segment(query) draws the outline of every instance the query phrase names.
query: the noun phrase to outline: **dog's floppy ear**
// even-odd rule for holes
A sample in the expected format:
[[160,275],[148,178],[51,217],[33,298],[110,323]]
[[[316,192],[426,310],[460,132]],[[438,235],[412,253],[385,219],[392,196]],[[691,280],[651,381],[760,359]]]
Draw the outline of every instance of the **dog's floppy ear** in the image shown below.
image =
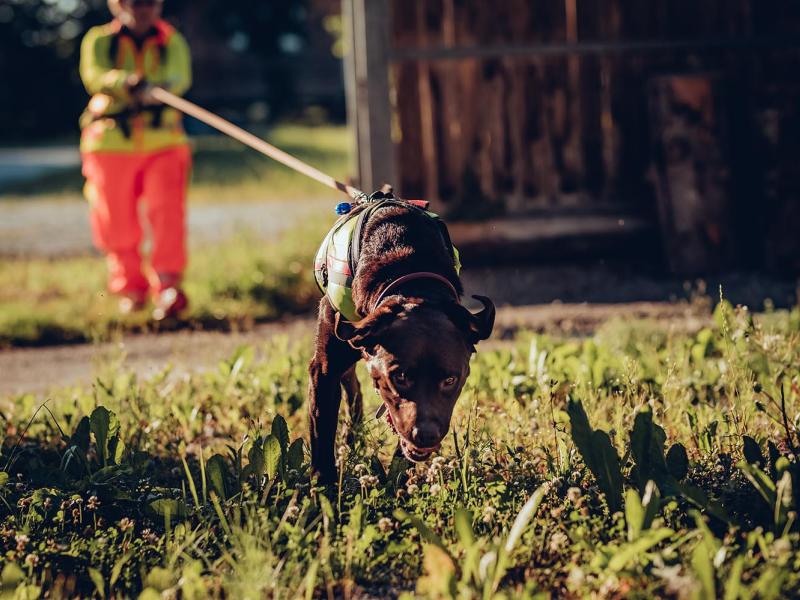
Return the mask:
[[389,300],[365,317],[357,322],[351,322],[342,317],[340,313],[336,313],[334,331],[337,338],[346,342],[354,348],[360,350],[374,345],[379,336],[395,319],[404,308],[401,302]]
[[472,313],[460,304],[453,304],[449,310],[448,314],[452,321],[463,331],[467,334],[467,338],[473,345],[488,338],[491,334],[494,324],[496,311],[493,303],[488,297],[476,295],[471,296],[481,302],[485,307],[477,313]]

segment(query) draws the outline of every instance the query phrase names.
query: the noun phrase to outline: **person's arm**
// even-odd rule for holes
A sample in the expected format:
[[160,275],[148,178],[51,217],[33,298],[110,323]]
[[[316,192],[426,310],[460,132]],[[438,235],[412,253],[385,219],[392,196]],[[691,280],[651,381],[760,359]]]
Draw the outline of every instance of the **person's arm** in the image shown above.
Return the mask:
[[125,83],[129,73],[123,70],[114,68],[109,54],[110,50],[110,38],[104,32],[102,27],[93,27],[84,37],[81,44],[80,61],[80,75],[84,85],[89,94],[105,93],[123,99],[127,98]]
[[169,91],[177,95],[182,95],[188,90],[191,85],[192,78],[190,53],[188,45],[185,39],[179,32],[175,31],[172,35],[169,41],[166,52],[165,79],[161,84]]

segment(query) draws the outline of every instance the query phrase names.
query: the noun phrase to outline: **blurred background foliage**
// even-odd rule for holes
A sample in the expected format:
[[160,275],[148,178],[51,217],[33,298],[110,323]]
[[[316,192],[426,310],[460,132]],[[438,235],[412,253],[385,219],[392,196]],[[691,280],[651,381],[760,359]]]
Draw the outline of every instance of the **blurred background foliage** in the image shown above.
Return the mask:
[[[165,0],[164,16],[184,33],[192,49],[195,84],[189,96],[237,121],[258,124],[288,117],[335,121],[344,120],[344,95],[342,79],[339,3],[326,0]],[[105,0],[3,0],[0,9],[0,143],[31,142],[78,135],[77,119],[87,99],[78,75],[80,38],[91,27],[111,20]],[[196,122],[188,124],[195,134],[203,131]]]

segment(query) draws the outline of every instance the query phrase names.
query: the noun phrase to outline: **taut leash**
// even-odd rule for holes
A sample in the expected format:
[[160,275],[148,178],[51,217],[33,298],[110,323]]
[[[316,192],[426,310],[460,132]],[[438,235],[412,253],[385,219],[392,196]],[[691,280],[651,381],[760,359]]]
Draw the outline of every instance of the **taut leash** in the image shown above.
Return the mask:
[[160,87],[152,87],[149,91],[153,98],[167,105],[193,117],[288,167],[329,187],[346,193],[356,200],[362,200],[366,195],[361,190],[343,183],[326,174],[272,145],[243,129],[203,108]]

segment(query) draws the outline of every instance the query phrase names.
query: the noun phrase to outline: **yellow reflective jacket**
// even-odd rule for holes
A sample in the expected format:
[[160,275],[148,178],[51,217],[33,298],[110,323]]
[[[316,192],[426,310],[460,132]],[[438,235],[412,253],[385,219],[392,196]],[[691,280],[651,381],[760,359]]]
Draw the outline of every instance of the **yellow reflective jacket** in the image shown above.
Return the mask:
[[161,105],[145,107],[139,111],[133,106],[124,86],[125,79],[133,73],[142,76],[151,84],[161,86],[180,96],[191,86],[191,69],[189,49],[183,36],[163,20],[159,20],[151,32],[139,41],[117,19],[107,24],[90,29],[81,43],[80,75],[86,89],[92,97],[81,118],[81,151],[148,152],[183,144],[187,141],[179,111]]

